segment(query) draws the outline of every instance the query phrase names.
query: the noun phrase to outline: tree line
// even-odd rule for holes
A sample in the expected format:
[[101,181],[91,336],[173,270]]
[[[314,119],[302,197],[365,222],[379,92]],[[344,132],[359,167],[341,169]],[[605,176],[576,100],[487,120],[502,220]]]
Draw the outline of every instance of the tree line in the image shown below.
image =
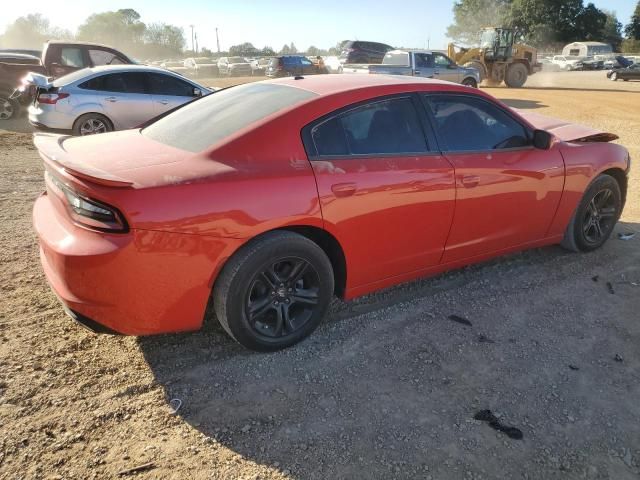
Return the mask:
[[[278,51],[269,46],[258,48],[247,42],[232,46],[226,51],[217,53],[205,47],[201,48],[196,52],[186,48],[185,33],[182,28],[164,23],[144,24],[139,13],[133,9],[121,9],[116,11],[110,11],[92,14],[78,28],[75,34],[68,30],[52,26],[49,20],[40,13],[30,14],[19,18],[9,25],[0,37],[0,47],[7,48],[40,49],[46,40],[73,40],[90,41],[110,45],[134,57],[142,59],[163,59],[197,55],[209,57],[216,55],[242,56],[253,57],[300,53],[294,43],[286,44]],[[343,41],[328,49],[321,49],[311,45],[305,53],[312,56],[321,55],[334,55],[339,54]]]
[[623,35],[623,26],[616,16],[615,12],[597,8],[593,3],[584,4],[582,0],[460,0],[453,3],[454,23],[447,28],[447,35],[457,41],[469,44],[476,44],[481,28],[488,26],[503,26],[516,28],[528,43],[539,48],[557,49],[573,41],[599,41],[611,44],[616,51],[640,51],[639,39],[640,27],[640,3],[639,1],[631,22],[624,31],[626,39]]

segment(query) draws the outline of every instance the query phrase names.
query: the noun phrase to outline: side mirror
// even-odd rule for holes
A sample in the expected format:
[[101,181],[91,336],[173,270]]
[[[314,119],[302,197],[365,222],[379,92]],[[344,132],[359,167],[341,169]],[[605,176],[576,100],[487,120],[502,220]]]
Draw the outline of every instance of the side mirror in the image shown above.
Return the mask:
[[198,97],[202,96],[202,92],[201,89],[198,88],[194,88],[193,91],[193,96]]
[[535,148],[543,150],[548,150],[550,149],[553,137],[550,133],[544,130],[535,130],[533,134],[533,144]]

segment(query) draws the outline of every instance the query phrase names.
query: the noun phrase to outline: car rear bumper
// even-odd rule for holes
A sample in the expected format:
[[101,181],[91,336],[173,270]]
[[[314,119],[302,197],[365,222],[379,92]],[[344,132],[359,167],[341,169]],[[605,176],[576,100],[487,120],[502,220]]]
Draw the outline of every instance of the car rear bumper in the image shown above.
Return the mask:
[[30,105],[28,108],[28,118],[30,123],[37,128],[65,131],[70,131],[73,127],[74,119],[69,114],[57,111],[53,105],[41,106],[43,105]]
[[201,327],[213,280],[226,259],[241,241],[233,239],[227,239],[153,231],[132,231],[126,234],[110,234],[92,231],[76,225],[55,206],[49,195],[44,194],[34,203],[33,222],[39,240],[41,263],[48,282],[72,318],[94,331],[132,335],[145,335],[196,330]]

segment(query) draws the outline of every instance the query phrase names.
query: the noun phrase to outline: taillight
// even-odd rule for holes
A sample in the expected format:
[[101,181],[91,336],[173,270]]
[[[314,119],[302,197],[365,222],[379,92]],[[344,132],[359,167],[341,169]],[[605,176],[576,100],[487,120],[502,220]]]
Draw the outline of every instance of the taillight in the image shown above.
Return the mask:
[[96,200],[88,198],[80,194],[61,181],[47,170],[45,175],[55,187],[60,190],[66,199],[67,209],[71,217],[74,222],[88,228],[105,232],[124,233],[128,231],[128,225],[119,211],[115,208]]
[[56,104],[60,100],[69,97],[70,94],[66,93],[40,93],[37,99],[38,102],[44,104]]

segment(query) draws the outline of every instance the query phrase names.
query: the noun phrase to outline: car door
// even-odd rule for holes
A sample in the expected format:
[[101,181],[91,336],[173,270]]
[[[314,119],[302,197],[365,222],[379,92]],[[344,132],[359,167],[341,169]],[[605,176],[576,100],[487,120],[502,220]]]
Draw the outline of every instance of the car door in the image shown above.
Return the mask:
[[434,78],[434,60],[432,55],[427,53],[413,53],[414,62],[413,60],[414,69],[413,74],[415,76],[427,78]]
[[105,113],[114,124],[116,129],[127,129],[137,127],[155,116],[152,98],[147,90],[145,72],[120,72],[108,74],[102,76],[100,101]]
[[455,65],[453,61],[443,54],[438,52],[432,52],[435,71],[434,72],[434,77],[439,79],[457,83],[461,83],[461,74],[459,70]]
[[323,218],[328,229],[339,238],[349,262],[358,268],[348,269],[350,286],[359,286],[433,266],[439,263],[453,216],[455,198],[454,171],[449,161],[436,150],[433,138],[426,129],[426,118],[422,115],[417,95],[410,94],[378,98],[331,114],[306,127],[303,132],[304,141],[316,178]]
[[549,150],[536,149],[531,144],[531,133],[513,114],[487,99],[463,94],[433,94],[423,95],[438,136],[439,146],[455,169],[457,196],[455,216],[443,256],[443,264],[492,252],[496,252],[545,238],[554,216],[563,190],[564,178],[564,163],[558,147],[554,146]]
[[191,101],[198,96],[196,90],[200,90],[190,83],[169,74],[157,73],[148,73],[147,76],[149,83],[149,87],[153,102],[154,116],[164,113],[183,104]]

